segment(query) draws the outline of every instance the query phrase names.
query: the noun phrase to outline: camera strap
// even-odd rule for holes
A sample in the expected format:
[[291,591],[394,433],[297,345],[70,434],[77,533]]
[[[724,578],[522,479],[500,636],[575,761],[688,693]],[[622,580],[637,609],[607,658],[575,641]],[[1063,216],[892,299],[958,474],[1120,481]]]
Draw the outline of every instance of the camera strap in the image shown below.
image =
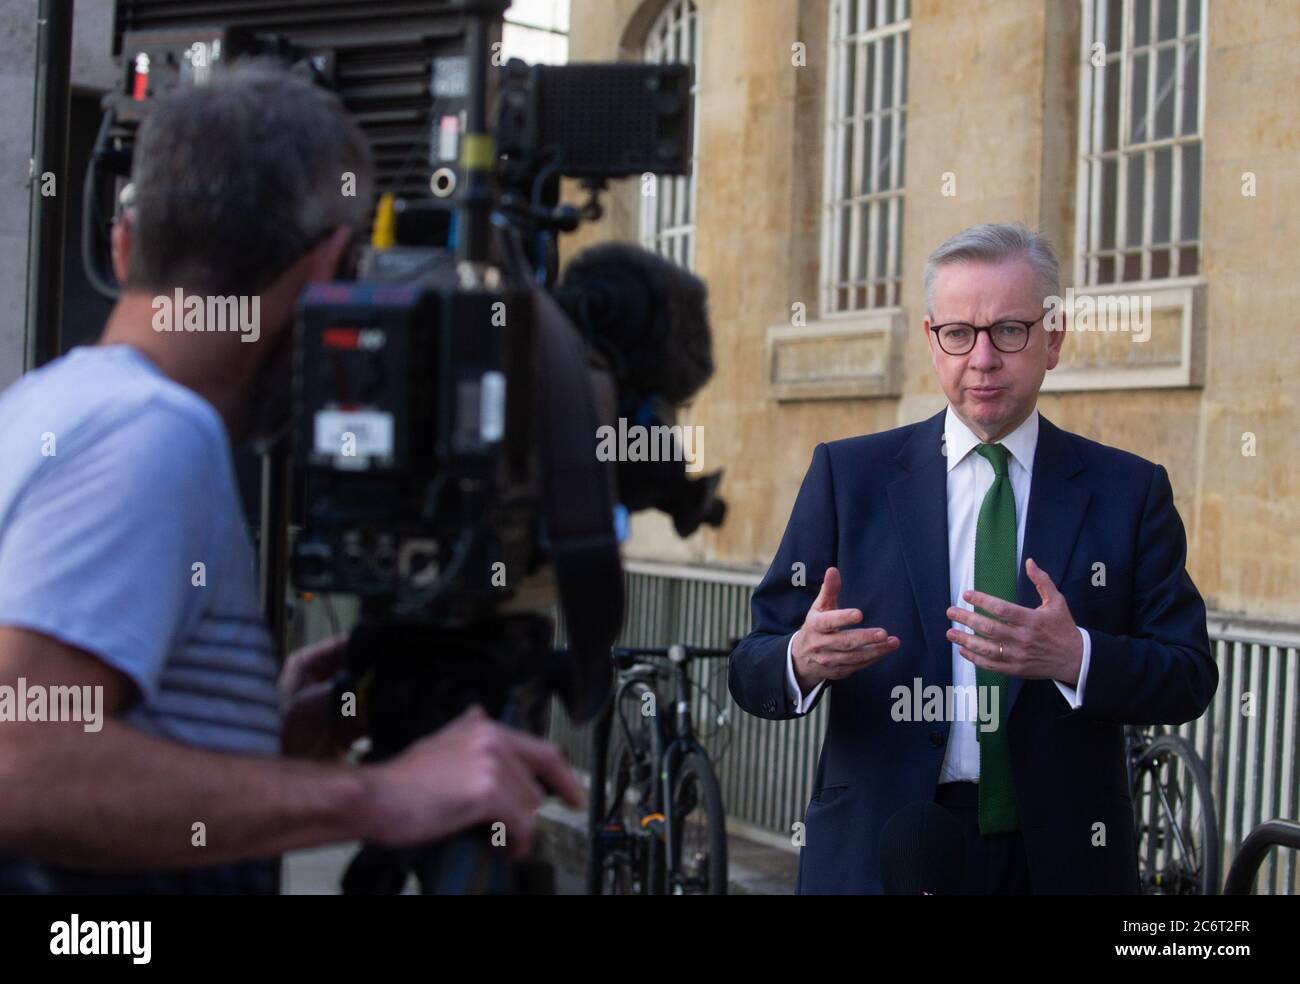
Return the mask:
[[612,679],[610,651],[622,627],[624,596],[620,551],[614,525],[616,463],[597,459],[599,419],[594,399],[591,375],[578,333],[557,303],[545,292],[534,289],[535,418],[544,487],[546,529],[571,659],[559,691],[575,724],[594,718],[607,700]]

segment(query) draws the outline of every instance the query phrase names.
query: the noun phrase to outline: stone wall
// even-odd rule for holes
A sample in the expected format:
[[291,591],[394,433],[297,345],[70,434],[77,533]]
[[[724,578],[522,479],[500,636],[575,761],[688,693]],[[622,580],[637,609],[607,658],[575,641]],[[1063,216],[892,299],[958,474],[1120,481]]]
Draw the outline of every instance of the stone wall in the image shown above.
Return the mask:
[[[914,0],[911,16],[902,308],[869,345],[845,342],[839,357],[878,367],[882,375],[859,395],[792,398],[771,377],[823,357],[817,315],[828,0],[697,0],[701,37],[695,271],[708,281],[719,371],[682,420],[705,427],[705,469],[726,468],[727,526],[680,543],[660,516],[637,516],[629,556],[759,569],[770,561],[815,443],[918,420],[943,406],[922,329],[921,269],[930,250],[949,234],[977,222],[1017,219],[1047,231],[1057,245],[1066,285],[1073,280],[1081,17],[1079,4],[1062,0]],[[1061,372],[1049,375],[1039,409],[1064,428],[1158,461],[1168,469],[1189,538],[1189,569],[1213,609],[1260,618],[1300,621],[1300,438],[1292,381],[1300,372],[1300,346],[1288,314],[1296,309],[1300,190],[1295,161],[1300,129],[1300,19],[1293,4],[1263,0],[1217,0],[1207,6],[1200,282],[1183,292],[1154,291],[1153,339],[1146,347],[1081,333],[1067,335]],[[573,0],[571,56],[575,60],[635,58],[661,0]],[[638,238],[637,182],[626,182],[608,196],[608,217],[564,241],[565,258],[592,241]],[[772,333],[804,348],[773,361]],[[793,304],[808,311],[808,337],[790,325]],[[792,64],[792,45],[806,45],[806,64]],[[1242,195],[1244,172],[1254,174],[1255,197]]]

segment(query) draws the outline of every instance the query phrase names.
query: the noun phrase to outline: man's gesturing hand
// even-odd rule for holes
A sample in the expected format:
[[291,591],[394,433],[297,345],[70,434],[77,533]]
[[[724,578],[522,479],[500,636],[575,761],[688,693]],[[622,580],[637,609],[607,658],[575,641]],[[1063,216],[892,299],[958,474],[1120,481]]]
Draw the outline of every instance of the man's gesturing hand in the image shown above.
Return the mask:
[[947,638],[958,645],[960,654],[978,666],[1013,677],[1028,679],[1052,679],[1077,688],[1083,652],[1083,641],[1065,600],[1048,575],[1030,557],[1026,562],[1026,572],[1038,591],[1043,602],[1037,609],[1029,609],[981,592],[969,591],[963,593],[964,600],[991,614],[992,618],[955,606],[947,611],[948,618],[973,628],[975,635],[955,629],[948,629]]
[[537,737],[493,721],[476,705],[434,734],[419,741],[395,759],[365,769],[370,781],[370,835],[365,839],[391,846],[406,846],[440,839],[474,826],[505,822],[506,854],[515,860],[527,855],[536,824],[535,812],[551,790],[574,808],[583,805],[582,789],[558,747]]
[[811,607],[801,629],[795,634],[792,652],[796,680],[805,694],[822,681],[842,679],[877,661],[898,647],[900,641],[880,628],[850,628],[862,621],[863,615],[859,609],[836,609],[841,582],[837,568],[829,567],[826,572],[820,592]]

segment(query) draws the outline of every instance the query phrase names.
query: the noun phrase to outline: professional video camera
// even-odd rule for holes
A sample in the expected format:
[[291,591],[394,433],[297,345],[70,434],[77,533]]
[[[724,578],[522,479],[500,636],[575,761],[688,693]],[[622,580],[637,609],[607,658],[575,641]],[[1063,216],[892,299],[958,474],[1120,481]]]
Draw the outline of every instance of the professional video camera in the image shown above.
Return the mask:
[[[291,560],[294,582],[303,591],[348,593],[362,600],[340,689],[365,696],[374,757],[389,757],[477,701],[504,720],[537,730],[553,692],[577,722],[593,718],[610,692],[609,648],[621,627],[623,599],[617,528],[628,511],[656,507],[670,514],[680,535],[723,521],[717,474],[689,478],[671,408],[696,392],[713,372],[703,283],[665,259],[627,245],[600,246],[576,258],[558,285],[556,236],[602,214],[598,196],[608,180],[634,175],[690,173],[691,66],[672,64],[495,65],[493,53],[508,0],[433,0],[417,15],[410,4],[374,0],[361,15],[351,3],[172,3],[164,24],[119,1],[115,43],[124,68],[120,88],[110,96],[87,186],[85,256],[93,281],[109,282],[95,239],[102,177],[128,174],[133,133],[152,99],[176,85],[199,84],[222,62],[251,55],[272,56],[337,92],[372,143],[381,193],[371,241],[352,278],[312,287],[300,299],[295,342],[293,465],[305,502]],[[528,889],[528,876],[488,859],[485,834],[455,843],[400,853],[365,848],[345,878],[345,891],[395,891],[413,870],[426,892]],[[598,454],[598,433],[621,420],[665,435],[657,453],[641,461]],[[560,202],[560,177],[580,178],[589,198],[580,208]],[[566,649],[556,653],[551,609],[563,611]]]

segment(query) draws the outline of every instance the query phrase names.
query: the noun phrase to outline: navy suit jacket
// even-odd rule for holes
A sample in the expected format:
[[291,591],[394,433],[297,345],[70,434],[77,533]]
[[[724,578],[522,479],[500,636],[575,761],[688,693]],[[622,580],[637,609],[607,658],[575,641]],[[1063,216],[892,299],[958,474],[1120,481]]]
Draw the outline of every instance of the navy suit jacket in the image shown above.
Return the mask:
[[[1136,891],[1136,852],[1123,742],[1123,724],[1178,724],[1201,716],[1216,690],[1219,675],[1209,646],[1205,605],[1185,569],[1186,538],[1164,467],[1061,430],[1040,415],[1022,556],[1033,558],[1063,593],[1076,623],[1091,633],[1091,654],[1082,707],[1073,711],[1052,681],[1011,678],[1004,718],[1008,727],[1014,786],[1034,893],[1124,893]],[[864,627],[883,627],[901,640],[899,648],[871,666],[823,688],[817,700],[830,699],[829,719],[806,815],[798,884],[800,893],[880,893],[879,838],[884,823],[911,801],[934,799],[950,729],[947,721],[894,721],[895,686],[952,685],[947,517],[947,472],[942,449],[944,415],[881,433],[817,445],[775,558],[752,598],[752,630],[729,658],[729,688],[736,702],[750,714],[778,721],[796,716],[786,685],[786,647],[817,595],[826,567],[837,566],[843,579],[837,607],[861,609]],[[1035,609],[1041,601],[1021,562],[1017,603]],[[806,584],[796,586],[797,563],[803,565]],[[1093,572],[1104,563],[1104,585]]]

